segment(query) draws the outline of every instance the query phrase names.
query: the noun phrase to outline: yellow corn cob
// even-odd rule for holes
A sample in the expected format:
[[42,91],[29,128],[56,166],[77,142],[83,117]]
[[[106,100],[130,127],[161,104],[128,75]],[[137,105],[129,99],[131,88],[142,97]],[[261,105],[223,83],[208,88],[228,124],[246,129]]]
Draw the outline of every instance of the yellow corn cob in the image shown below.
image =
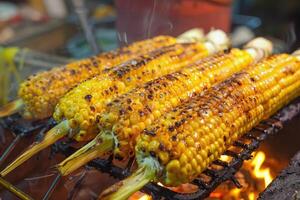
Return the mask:
[[183,104],[176,108],[159,119],[154,125],[147,128],[138,138],[136,148],[136,157],[140,168],[127,179],[108,189],[102,194],[101,199],[115,199],[113,200],[125,199],[132,193],[137,190],[150,181],[159,181],[168,186],[174,186],[191,181],[199,175],[211,162],[219,157],[231,144],[261,121],[275,112],[289,101],[300,94],[300,63],[298,59],[293,56],[284,54],[271,57],[251,68],[245,71],[236,74],[231,78],[207,91],[205,94],[193,97],[190,101]]
[[[134,151],[135,139],[140,132],[158,118],[165,112],[178,105],[183,101],[187,99],[194,93],[199,93],[217,83],[229,77],[234,73],[246,68],[251,63],[255,61],[255,57],[262,50],[266,49],[266,46],[259,47],[256,41],[263,41],[269,45],[266,40],[259,38],[252,41],[253,47],[246,50],[233,49],[227,52],[218,54],[204,59],[198,62],[192,64],[178,71],[159,78],[149,82],[142,86],[136,88],[125,94],[120,96],[107,105],[105,110],[99,118],[100,126],[103,130],[95,139],[59,164],[57,168],[62,175],[66,175],[93,159],[108,151],[114,150],[116,158],[123,158],[127,159]],[[115,142],[110,141],[116,137]],[[251,50],[256,49],[256,53]],[[113,146],[116,142],[118,146]],[[251,56],[249,52],[252,52]]]
[[229,77],[234,73],[237,72],[246,67],[254,60],[245,50],[233,49],[226,53],[220,53],[202,60],[198,63],[192,65],[177,72],[167,75],[148,83],[143,87],[137,88],[121,96],[107,105],[108,109],[102,116],[100,125],[106,129],[105,131],[110,130],[118,137],[119,144],[115,151],[119,157],[123,158],[123,157],[127,158],[129,154],[134,148],[134,138],[146,127],[153,123],[154,120],[160,117],[163,113],[176,106],[188,98],[194,93],[198,93]]
[[24,109],[23,116],[28,119],[41,119],[49,117],[53,114],[55,106],[60,98],[79,83],[98,74],[102,74],[104,69],[108,69],[116,65],[133,58],[137,55],[149,52],[158,48],[170,45],[176,43],[176,39],[169,36],[159,36],[154,38],[134,43],[129,46],[113,51],[101,54],[100,55],[74,62],[66,65],[66,66],[54,68],[49,71],[42,72],[36,75],[32,75],[20,85],[19,94],[20,99],[5,106],[0,111],[0,117],[2,117],[16,112],[22,108]]
[[161,76],[177,70],[196,60],[200,59],[208,55],[208,52],[202,43],[190,43],[186,44],[177,44],[154,51],[149,54],[138,57],[112,69],[104,76],[98,76],[83,83],[78,86],[61,98],[55,109],[53,116],[56,121],[59,122],[66,119],[69,121],[70,126],[73,130],[80,128],[80,133],[75,135],[74,138],[79,141],[86,140],[94,136],[98,129],[96,122],[104,108],[106,103],[110,102],[113,98],[130,90],[140,84],[145,83]]
[[56,121],[62,123],[53,128],[46,134],[45,138],[32,146],[18,158],[1,172],[2,177],[25,161],[40,150],[52,144],[60,138],[64,136],[69,132],[73,133],[72,137],[76,140],[83,141],[92,139],[98,131],[97,121],[106,104],[113,98],[132,89],[138,85],[159,77],[179,69],[194,61],[204,57],[214,51],[209,51],[203,43],[190,43],[186,44],[175,44],[138,57],[111,69],[106,73],[95,77],[80,84],[64,96],[57,105],[53,116]]

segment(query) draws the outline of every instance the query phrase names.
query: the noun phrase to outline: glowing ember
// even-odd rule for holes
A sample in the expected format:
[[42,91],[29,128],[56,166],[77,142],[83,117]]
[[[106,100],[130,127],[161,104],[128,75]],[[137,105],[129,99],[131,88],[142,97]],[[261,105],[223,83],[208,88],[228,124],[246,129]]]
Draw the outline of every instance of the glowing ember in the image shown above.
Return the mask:
[[230,162],[231,161],[231,157],[226,155],[221,155],[220,158],[220,160],[227,162]]
[[134,193],[128,200],[152,200],[152,197],[151,196],[144,193],[137,191],[139,192]]
[[232,197],[238,198],[240,196],[241,190],[242,189],[235,188],[231,190],[230,193]]

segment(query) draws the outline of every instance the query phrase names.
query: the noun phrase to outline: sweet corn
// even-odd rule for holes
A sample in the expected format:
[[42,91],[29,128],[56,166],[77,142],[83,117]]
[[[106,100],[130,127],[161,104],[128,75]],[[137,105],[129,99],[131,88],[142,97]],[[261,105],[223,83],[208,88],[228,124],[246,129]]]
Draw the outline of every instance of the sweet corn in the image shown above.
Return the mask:
[[[138,140],[136,148],[139,154],[143,154],[143,156],[152,156],[160,161],[159,155],[169,152],[169,159],[167,163],[164,156],[165,176],[161,180],[164,184],[173,186],[188,182],[195,178],[214,160],[218,158],[229,146],[243,134],[249,130],[263,119],[267,118],[281,107],[287,102],[299,94],[300,86],[300,62],[295,57],[284,54],[274,56],[243,72],[235,74],[233,77],[213,88],[203,95],[195,96],[188,102],[181,105],[159,119],[154,125],[147,128]],[[188,166],[197,155],[201,155],[201,162],[197,162],[197,166],[201,166],[201,170]],[[146,146],[138,145],[145,142],[152,143],[159,143],[159,148],[154,148],[150,145]],[[225,125],[224,129],[219,129],[221,123]],[[177,138],[180,135],[184,135],[182,139]],[[184,174],[181,169],[186,169]],[[205,160],[206,165],[201,164]],[[174,167],[174,163],[180,163]]]
[[[62,175],[66,175],[90,160],[99,156],[108,151],[113,151],[117,159],[127,158],[133,155],[134,151],[135,138],[144,128],[152,124],[153,121],[161,116],[165,112],[181,103],[194,93],[199,93],[238,71],[246,67],[257,58],[254,52],[250,55],[247,50],[233,49],[225,53],[221,53],[190,65],[178,71],[161,77],[134,89],[127,93],[118,97],[106,105],[106,111],[99,117],[100,125],[103,129],[97,137],[87,145],[83,147],[58,165],[58,169]],[[109,148],[103,148],[105,141],[115,139],[114,145]],[[150,149],[155,149],[160,145],[157,141],[149,143]],[[161,159],[166,160],[169,158],[167,153],[161,153]],[[192,137],[186,141],[191,145],[193,145]],[[259,55],[261,49],[253,44]],[[104,143],[102,147],[101,143]]]
[[[109,72],[104,75],[98,76],[84,82],[69,92],[61,99],[57,105],[53,115],[54,119],[58,122],[67,119],[70,123],[71,128],[74,130],[80,128],[82,134],[77,134],[73,137],[79,141],[91,139],[97,132],[97,120],[99,120],[99,115],[103,110],[105,104],[110,102],[115,97],[132,89],[138,85],[159,77],[179,69],[196,60],[208,55],[208,52],[203,44],[204,43],[190,43],[188,44],[175,44],[138,57],[109,70]],[[133,115],[130,122],[133,122],[137,120]],[[87,134],[83,134],[84,130]]]
[[116,135],[119,141],[130,141],[125,145],[119,144],[119,146],[114,150],[118,158],[127,158],[130,153],[134,148],[135,137],[147,126],[151,125],[155,119],[157,119],[170,109],[178,105],[183,101],[187,99],[195,93],[199,93],[217,83],[229,77],[234,73],[246,68],[254,60],[245,50],[233,49],[224,53],[219,53],[213,56],[204,59],[181,70],[159,78],[147,83],[143,87],[138,87],[127,93],[120,96],[107,105],[106,111],[102,115],[100,118],[100,126],[106,130],[104,131],[111,130],[115,136]]
[[[52,116],[55,106],[60,98],[79,83],[98,74],[102,74],[104,69],[108,69],[116,65],[133,58],[137,55],[149,52],[155,49],[176,43],[176,39],[168,36],[159,36],[154,38],[134,43],[126,47],[121,48],[117,50],[91,57],[92,58],[77,61],[66,65],[66,66],[54,68],[48,71],[42,72],[31,76],[21,84],[18,93],[23,105],[23,116],[28,119],[42,119]],[[13,107],[21,108],[14,105],[9,104],[8,108],[15,108]]]
[[[137,190],[143,187],[147,183],[151,181],[159,181],[168,186],[177,186],[191,181],[199,175],[202,171],[206,169],[211,162],[216,159],[236,140],[256,125],[262,120],[269,117],[281,107],[294,98],[300,95],[300,62],[296,57],[284,54],[280,54],[269,58],[242,72],[237,73],[227,80],[205,92],[204,94],[195,96],[189,101],[184,103],[158,119],[152,126],[146,128],[144,132],[138,137],[136,147],[136,155],[139,166],[138,170],[125,180],[113,186],[102,193],[99,199],[112,199],[116,200],[125,199]],[[159,145],[149,145],[153,143],[159,143]]]
[[[78,141],[84,141],[92,139],[98,131],[97,123],[106,103],[115,97],[132,89],[138,85],[179,69],[194,61],[214,52],[207,49],[204,43],[191,43],[187,44],[174,44],[135,58],[129,61],[107,70],[104,74],[97,76],[82,83],[69,92],[60,100],[55,109],[53,117],[59,124],[47,133],[45,139],[38,142],[33,145],[1,172],[2,177],[24,162],[33,155],[52,144],[58,139],[63,137],[69,133],[71,137]],[[65,124],[69,128],[64,128],[62,132],[60,129],[61,124]],[[48,135],[54,134],[55,136]],[[131,120],[135,120],[133,117]]]

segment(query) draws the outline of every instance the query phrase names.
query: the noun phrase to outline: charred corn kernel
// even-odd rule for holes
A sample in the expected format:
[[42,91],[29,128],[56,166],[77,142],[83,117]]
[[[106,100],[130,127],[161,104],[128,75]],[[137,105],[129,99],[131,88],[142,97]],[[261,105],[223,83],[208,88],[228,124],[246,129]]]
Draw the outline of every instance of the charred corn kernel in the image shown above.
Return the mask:
[[155,49],[165,46],[173,44],[177,41],[175,38],[167,36],[159,36],[154,38],[134,43],[126,47],[86,59],[67,64],[66,66],[54,68],[49,71],[39,73],[39,74],[31,76],[19,86],[19,96],[25,105],[26,118],[41,119],[51,116],[58,101],[62,96],[79,83],[98,74],[102,74],[105,70],[123,62],[133,58],[137,55],[149,52]]
[[[199,175],[202,171],[206,169],[211,162],[219,157],[230,145],[262,120],[268,117],[289,101],[300,95],[300,62],[295,57],[285,54],[279,54],[271,57],[241,72],[235,74],[230,78],[205,92],[201,95],[197,95],[156,120],[154,124],[149,127],[138,137],[136,147],[136,152],[138,163],[143,163],[144,159],[149,157],[149,146],[143,146],[143,151],[140,150],[143,142],[143,135],[150,133],[147,141],[151,143],[155,141],[160,143],[160,147],[170,143],[171,138],[176,138],[176,141],[171,142],[172,146],[165,149],[159,149],[155,152],[151,151],[151,159],[159,161],[162,174],[158,173],[155,180],[169,186],[173,186],[191,181]],[[158,159],[153,159],[153,156],[162,154],[160,153],[169,153],[169,163],[162,162]],[[200,133],[200,136],[194,137],[195,132]],[[193,131],[186,129],[186,127],[191,127]],[[178,135],[184,135],[184,137],[179,139]],[[179,144],[185,144],[180,146],[180,151],[178,151]],[[172,152],[180,152],[178,155]],[[169,127],[164,125],[169,123]]]
[[[139,132],[143,130],[143,126],[137,126],[138,130],[130,132],[124,133],[125,128],[135,126],[143,121],[146,127],[150,125],[164,113],[178,105],[183,101],[189,98],[194,93],[199,93],[217,83],[225,79],[234,73],[247,67],[253,60],[249,53],[245,50],[233,49],[224,53],[220,53],[210,57],[205,58],[178,71],[158,78],[132,90],[131,91],[120,96],[115,100],[108,104],[100,120],[100,126],[113,131],[113,132],[119,139],[121,138],[129,141],[128,146],[119,145],[120,151],[123,152],[130,152],[135,150],[130,147],[135,145],[135,139],[139,133]],[[185,130],[193,131],[199,124],[193,123],[185,126]],[[189,146],[194,145],[193,140],[189,137],[186,141]],[[174,127],[170,127],[172,130],[184,123],[183,121],[177,123]],[[215,79],[207,79],[207,76],[219,77]],[[165,126],[170,126],[166,120],[165,122]],[[131,124],[124,124],[129,120]],[[225,65],[219,64],[220,62],[225,63]],[[208,113],[206,114],[213,115],[212,113]],[[147,134],[152,135],[149,131]],[[135,107],[138,103],[139,107]]]
[[[60,100],[56,107],[55,111],[53,115],[54,119],[59,122],[64,119],[76,121],[81,130],[85,130],[88,134],[93,135],[97,133],[98,127],[97,123],[100,119],[95,117],[103,111],[107,102],[119,95],[129,91],[138,85],[159,77],[182,68],[188,64],[205,56],[209,53],[203,43],[190,43],[188,44],[176,44],[165,47],[149,53],[150,54],[144,54],[124,63],[107,70],[107,73],[93,78],[82,83],[73,89],[64,96]],[[124,111],[120,109],[120,113],[132,110],[139,110],[140,112],[131,115],[121,122],[125,124],[129,122],[130,126],[123,128],[124,138],[131,137],[132,133],[136,133],[141,127],[137,125],[141,122],[140,119],[144,114],[142,102],[135,101],[134,105],[129,103],[130,99],[126,99],[128,106]],[[117,119],[119,114],[112,113],[105,117],[109,119]],[[150,120],[153,121],[155,117],[151,113],[146,117]],[[82,137],[78,134],[74,136],[76,140],[81,141]],[[145,98],[154,99],[149,92]],[[111,104],[117,103],[120,100],[116,99]],[[147,125],[151,124],[151,122],[143,121]],[[130,143],[125,143],[130,146]],[[155,115],[158,116],[157,112]]]

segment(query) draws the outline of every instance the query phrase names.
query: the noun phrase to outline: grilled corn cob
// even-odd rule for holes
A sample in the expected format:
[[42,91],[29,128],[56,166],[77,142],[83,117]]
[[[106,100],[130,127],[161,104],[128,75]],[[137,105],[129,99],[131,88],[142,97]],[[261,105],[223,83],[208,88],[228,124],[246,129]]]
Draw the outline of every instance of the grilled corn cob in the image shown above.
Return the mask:
[[[217,83],[229,77],[234,73],[239,71],[245,68],[257,59],[261,58],[265,54],[270,53],[270,49],[271,43],[264,39],[260,38],[254,40],[249,44],[246,50],[233,49],[227,52],[218,54],[204,59],[198,62],[192,64],[178,71],[159,78],[149,82],[142,86],[136,88],[125,94],[120,96],[106,105],[106,109],[99,118],[100,126],[103,130],[95,139],[65,160],[56,167],[62,175],[66,175],[93,159],[108,151],[114,151],[116,158],[128,158],[134,151],[134,145],[136,136],[146,127],[150,125],[153,121],[161,116],[165,112],[178,105],[183,101],[187,99],[194,93],[199,93]],[[251,49],[249,45],[253,45]],[[261,54],[265,49],[265,53]]]
[[174,186],[191,181],[199,175],[211,162],[219,157],[230,145],[262,120],[267,118],[292,99],[300,95],[300,62],[296,57],[284,54],[271,57],[249,69],[236,74],[231,78],[207,91],[205,94],[193,97],[190,101],[181,105],[157,120],[153,126],[147,127],[137,140],[136,151],[136,156],[139,166],[138,170],[131,176],[127,179],[115,185],[107,190],[102,194],[101,199],[115,199],[113,200],[125,199],[132,193],[142,187],[150,181],[159,181],[168,186]]
[[49,117],[53,114],[55,106],[60,98],[79,83],[98,74],[102,74],[104,69],[109,69],[116,65],[133,58],[138,54],[146,53],[161,47],[171,45],[176,43],[176,39],[169,36],[159,36],[154,38],[134,43],[131,45],[120,49],[95,56],[68,64],[66,66],[54,68],[49,71],[42,72],[36,75],[32,75],[20,85],[18,94],[20,98],[19,100],[9,103],[0,110],[0,117],[6,116],[18,111],[23,108],[23,116],[28,119],[41,119]]
[[95,77],[82,83],[72,90],[61,99],[56,107],[53,117],[59,124],[47,133],[44,139],[34,144],[18,158],[0,173],[3,177],[16,167],[25,161],[37,152],[53,143],[67,134],[71,132],[70,136],[79,141],[84,141],[93,138],[98,131],[97,121],[101,112],[103,111],[105,104],[118,95],[126,92],[140,84],[177,70],[185,66],[190,63],[218,50],[216,47],[213,48],[214,39],[219,40],[219,38],[210,38],[212,39],[204,43],[198,43],[176,44],[154,51],[149,54],[140,56],[118,66],[108,70],[108,72],[103,75]]
[[[202,43],[190,43],[186,44],[177,44],[154,51],[148,55],[144,55],[123,64],[110,70],[111,72],[107,73],[107,76],[98,76],[83,83],[78,86],[61,98],[54,111],[53,118],[58,122],[67,119],[72,129],[80,128],[81,132],[74,137],[80,141],[85,140],[83,137],[90,135],[97,130],[97,126],[96,122],[98,114],[102,112],[105,104],[111,101],[111,99],[134,88],[138,85],[159,77],[181,68],[194,60],[202,58],[208,55],[208,52]],[[84,133],[86,132],[90,133],[88,135]]]

